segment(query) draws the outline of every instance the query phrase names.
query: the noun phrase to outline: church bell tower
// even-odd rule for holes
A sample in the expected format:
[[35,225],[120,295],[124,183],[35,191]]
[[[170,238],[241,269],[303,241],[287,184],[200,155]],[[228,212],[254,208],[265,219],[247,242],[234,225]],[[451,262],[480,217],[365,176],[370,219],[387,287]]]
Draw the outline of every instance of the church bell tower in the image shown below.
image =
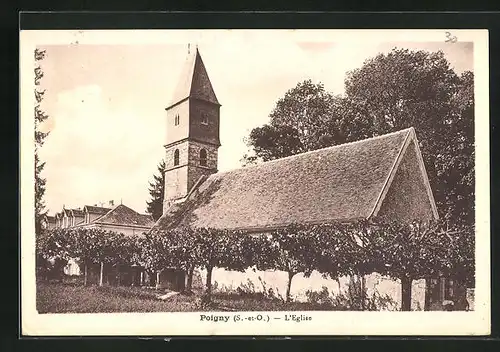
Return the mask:
[[184,199],[201,176],[217,172],[219,140],[220,106],[198,49],[188,55],[172,100],[166,110],[167,125],[166,138],[165,178],[164,213],[173,202]]

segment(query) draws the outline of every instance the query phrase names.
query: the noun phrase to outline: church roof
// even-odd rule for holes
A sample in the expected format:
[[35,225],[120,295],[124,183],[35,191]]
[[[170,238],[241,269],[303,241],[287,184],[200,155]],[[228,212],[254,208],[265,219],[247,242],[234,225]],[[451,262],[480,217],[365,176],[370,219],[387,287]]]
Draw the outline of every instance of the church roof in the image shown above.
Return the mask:
[[[170,229],[178,227],[207,227],[225,229],[256,231],[282,227],[294,222],[309,223],[318,223],[332,221],[348,221],[371,218],[375,214],[388,186],[390,177],[394,174],[405,145],[412,139],[416,140],[414,129],[410,128],[396,132],[359,141],[317,150],[230,171],[214,174],[199,182],[183,202],[171,206],[153,227],[153,231]],[[428,193],[432,203],[435,208],[432,193]]]
[[120,204],[108,212],[104,215],[94,220],[93,223],[98,223],[119,225],[124,226],[134,226],[151,227],[154,223],[153,218],[149,215],[144,214],[140,214],[128,207],[122,204]]
[[186,58],[176,89],[169,105],[172,106],[187,98],[195,98],[215,104],[220,105],[216,96],[201,56],[197,47],[196,50]]

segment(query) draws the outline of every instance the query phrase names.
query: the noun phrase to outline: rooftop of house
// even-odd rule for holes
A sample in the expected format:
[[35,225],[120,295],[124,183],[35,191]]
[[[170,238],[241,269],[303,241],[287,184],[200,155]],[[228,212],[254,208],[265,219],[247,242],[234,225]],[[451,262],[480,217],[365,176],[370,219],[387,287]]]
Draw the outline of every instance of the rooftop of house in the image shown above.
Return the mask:
[[102,207],[85,205],[83,211],[88,213],[101,215],[105,214],[111,210],[111,208]]
[[92,223],[111,224],[126,226],[135,226],[148,227],[148,228],[153,227],[154,221],[151,215],[143,214],[138,213],[132,209],[122,204],[121,204],[111,209],[105,214],[100,217],[95,219]]
[[195,187],[184,201],[173,204],[154,225],[151,231],[166,230],[179,227],[207,227],[225,229],[255,230],[286,226],[294,222],[312,223],[353,220],[371,217],[389,177],[408,138],[416,138],[413,127],[385,135],[317,150],[238,169],[214,174],[198,182],[199,186]]
[[[75,226],[83,226],[94,223],[112,225],[137,227],[146,228],[150,228],[154,223],[152,216],[147,214],[141,214],[122,204],[109,208],[85,205],[84,210],[76,209],[63,209],[63,211],[57,213],[53,216],[47,216],[48,219],[55,222],[56,217],[61,217],[64,212],[67,216],[71,216],[82,219],[75,224]],[[89,223],[85,222],[85,215],[84,211],[98,216]]]

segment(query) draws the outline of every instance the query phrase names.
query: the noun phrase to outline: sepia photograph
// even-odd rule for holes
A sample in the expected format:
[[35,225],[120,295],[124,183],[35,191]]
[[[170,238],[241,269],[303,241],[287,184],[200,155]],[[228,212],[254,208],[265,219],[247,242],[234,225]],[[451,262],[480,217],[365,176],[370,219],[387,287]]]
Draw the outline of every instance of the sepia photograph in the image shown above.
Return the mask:
[[190,30],[92,31],[21,31],[21,269],[22,325],[27,335],[165,335],[400,334],[481,335],[490,332],[489,203],[488,31],[484,30]]

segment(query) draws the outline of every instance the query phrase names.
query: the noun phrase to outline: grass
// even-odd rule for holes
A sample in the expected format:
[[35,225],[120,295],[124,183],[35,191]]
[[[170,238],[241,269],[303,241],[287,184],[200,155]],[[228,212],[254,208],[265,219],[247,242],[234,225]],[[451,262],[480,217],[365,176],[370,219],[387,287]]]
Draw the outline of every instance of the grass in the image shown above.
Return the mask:
[[36,305],[39,313],[93,313],[138,312],[188,312],[228,310],[241,311],[254,311],[301,310],[327,310],[328,308],[318,304],[294,302],[284,303],[277,299],[269,299],[257,293],[241,295],[234,293],[218,293],[213,295],[213,303],[210,307],[202,308],[198,305],[200,292],[190,295],[179,294],[162,301],[156,297],[164,292],[149,288],[118,287],[108,286],[84,286],[79,283],[71,282],[56,283],[38,282],[37,287]]
[[195,299],[193,296],[183,296],[179,295],[172,297],[166,301],[162,301],[156,298],[157,292],[152,292],[153,290],[120,287],[78,286],[61,283],[37,283],[37,295],[36,299],[38,313],[100,313],[123,312],[145,312],[194,311]]

